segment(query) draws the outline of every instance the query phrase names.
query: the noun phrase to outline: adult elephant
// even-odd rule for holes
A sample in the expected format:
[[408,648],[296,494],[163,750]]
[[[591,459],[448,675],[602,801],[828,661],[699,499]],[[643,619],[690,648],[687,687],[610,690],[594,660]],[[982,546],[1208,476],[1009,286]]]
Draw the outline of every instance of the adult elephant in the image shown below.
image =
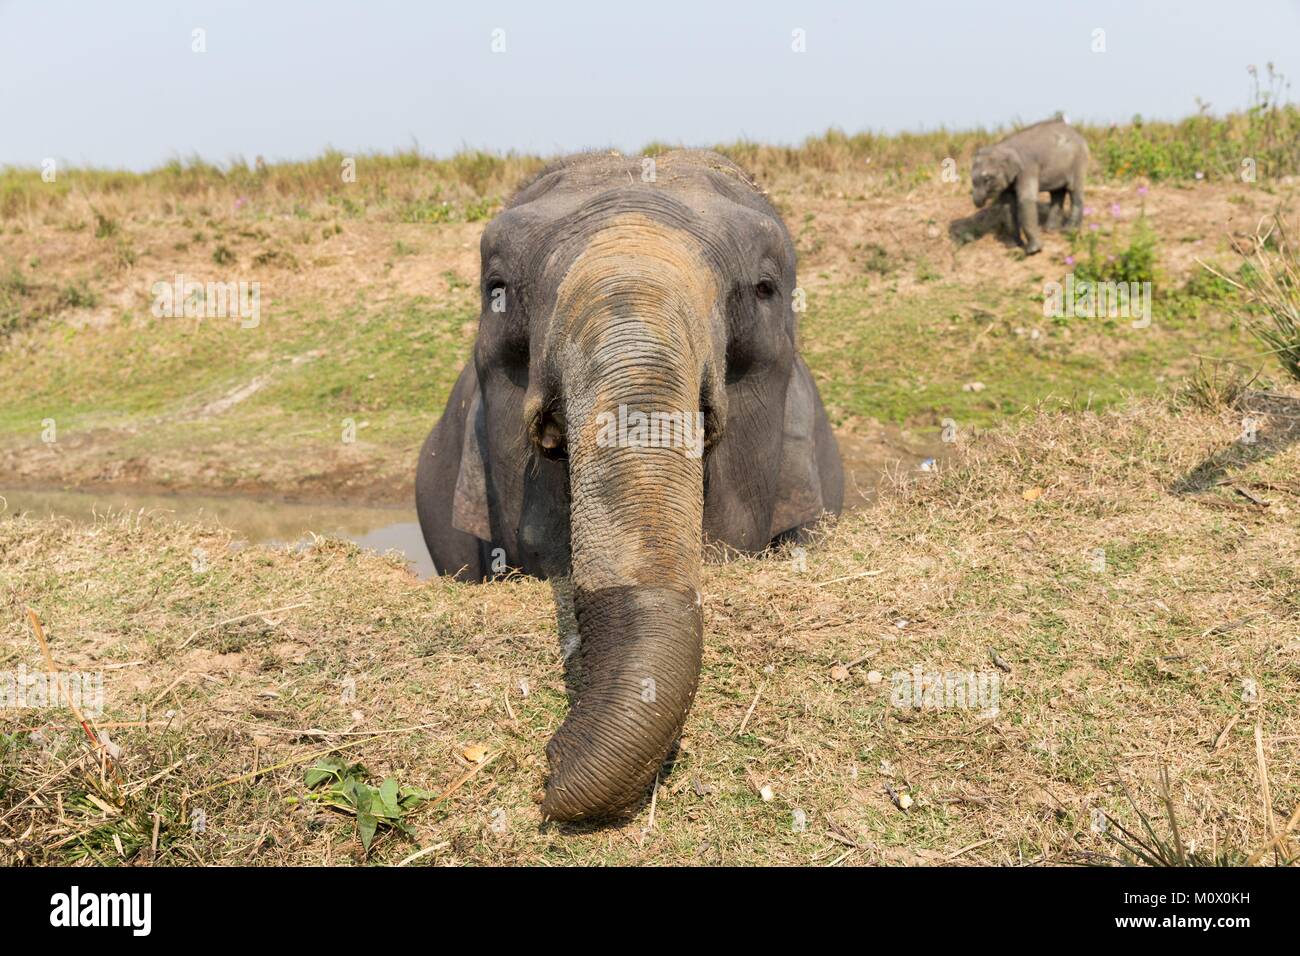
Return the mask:
[[472,360],[462,371],[441,420],[421,448],[415,497],[423,534],[437,570],[468,580],[487,580],[507,567],[544,577],[571,576],[582,679],[568,716],[547,747],[550,769],[542,810],[551,819],[595,818],[628,807],[643,795],[679,735],[696,689],[702,656],[701,564],[704,538],[750,553],[800,533],[826,512],[839,513],[844,488],[839,453],[816,388],[796,348],[796,254],[777,211],[737,166],[714,152],[676,151],[650,160],[584,153],[555,162],[520,190],[483,233],[481,248],[482,309]]

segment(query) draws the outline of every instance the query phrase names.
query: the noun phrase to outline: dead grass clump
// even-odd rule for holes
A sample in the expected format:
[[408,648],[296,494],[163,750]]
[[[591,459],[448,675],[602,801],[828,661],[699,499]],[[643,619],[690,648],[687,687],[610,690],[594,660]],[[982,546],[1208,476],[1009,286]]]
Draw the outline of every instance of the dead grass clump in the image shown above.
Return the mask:
[[1243,287],[1248,299],[1263,314],[1252,317],[1248,325],[1253,333],[1293,380],[1300,381],[1300,254],[1282,217],[1277,214],[1270,224],[1258,231],[1252,239],[1253,245],[1246,258],[1247,268],[1243,270]]
[[1182,385],[1178,397],[1182,401],[1200,408],[1214,411],[1235,408],[1259,375],[1248,375],[1246,370],[1240,363],[1227,361],[1198,359],[1197,366],[1188,375]]

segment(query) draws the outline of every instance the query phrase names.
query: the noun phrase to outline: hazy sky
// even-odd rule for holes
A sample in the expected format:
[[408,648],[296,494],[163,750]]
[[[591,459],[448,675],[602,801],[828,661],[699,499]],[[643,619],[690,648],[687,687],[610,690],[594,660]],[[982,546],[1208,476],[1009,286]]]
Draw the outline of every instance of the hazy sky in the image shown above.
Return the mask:
[[[332,146],[351,152],[419,146],[440,155],[465,146],[551,153],[589,147],[637,148],[652,140],[704,145],[741,138],[790,143],[833,126],[849,131],[989,126],[1065,112],[1073,119],[1103,121],[1187,115],[1199,96],[1219,112],[1244,106],[1249,98],[1248,64],[1272,63],[1300,80],[1300,0],[980,0],[865,0],[841,4],[794,0],[737,3],[606,0],[588,3],[388,0],[213,0],[0,0],[0,164],[38,165],[46,156],[81,165],[148,168],[174,157],[300,159]],[[205,30],[206,53],[192,52],[194,29]],[[807,52],[793,52],[794,30],[803,30]],[[1096,29],[1104,30],[1105,52],[1092,52]],[[504,31],[504,52],[492,52],[497,29]]]

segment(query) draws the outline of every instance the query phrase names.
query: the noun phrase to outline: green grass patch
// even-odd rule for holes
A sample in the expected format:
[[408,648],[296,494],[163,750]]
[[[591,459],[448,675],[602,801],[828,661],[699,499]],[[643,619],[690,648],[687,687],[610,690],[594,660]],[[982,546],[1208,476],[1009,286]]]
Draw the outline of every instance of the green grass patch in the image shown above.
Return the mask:
[[923,298],[849,287],[813,300],[801,326],[801,346],[834,422],[858,416],[901,424],[938,424],[941,417],[951,417],[961,426],[988,424],[1052,398],[1100,408],[1123,400],[1127,394],[1158,391],[1170,375],[1193,364],[1195,354],[1215,354],[1247,360],[1255,350],[1240,325],[1213,308],[1189,316],[1157,298],[1151,328],[1135,329],[1127,319],[1074,319],[1063,325],[1043,319],[1041,298],[991,286],[974,288],[936,281]]

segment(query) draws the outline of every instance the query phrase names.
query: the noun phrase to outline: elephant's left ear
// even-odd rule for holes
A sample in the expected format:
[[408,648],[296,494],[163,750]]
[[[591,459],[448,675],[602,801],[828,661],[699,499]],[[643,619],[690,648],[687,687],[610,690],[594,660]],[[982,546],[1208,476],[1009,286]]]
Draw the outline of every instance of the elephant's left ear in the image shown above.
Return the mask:
[[817,462],[815,435],[818,401],[814,383],[802,359],[796,358],[787,386],[779,476],[772,514],[770,537],[774,538],[786,531],[811,523],[821,517],[825,507],[822,494],[822,483]]
[[485,458],[486,440],[486,420],[480,393],[476,387],[466,415],[459,470],[455,486],[451,521],[453,528],[486,541],[491,541],[492,537],[487,496]]
[[1001,147],[999,154],[1007,175],[1010,180],[1020,175],[1024,168],[1024,163],[1022,158],[1017,151],[1008,147]]

